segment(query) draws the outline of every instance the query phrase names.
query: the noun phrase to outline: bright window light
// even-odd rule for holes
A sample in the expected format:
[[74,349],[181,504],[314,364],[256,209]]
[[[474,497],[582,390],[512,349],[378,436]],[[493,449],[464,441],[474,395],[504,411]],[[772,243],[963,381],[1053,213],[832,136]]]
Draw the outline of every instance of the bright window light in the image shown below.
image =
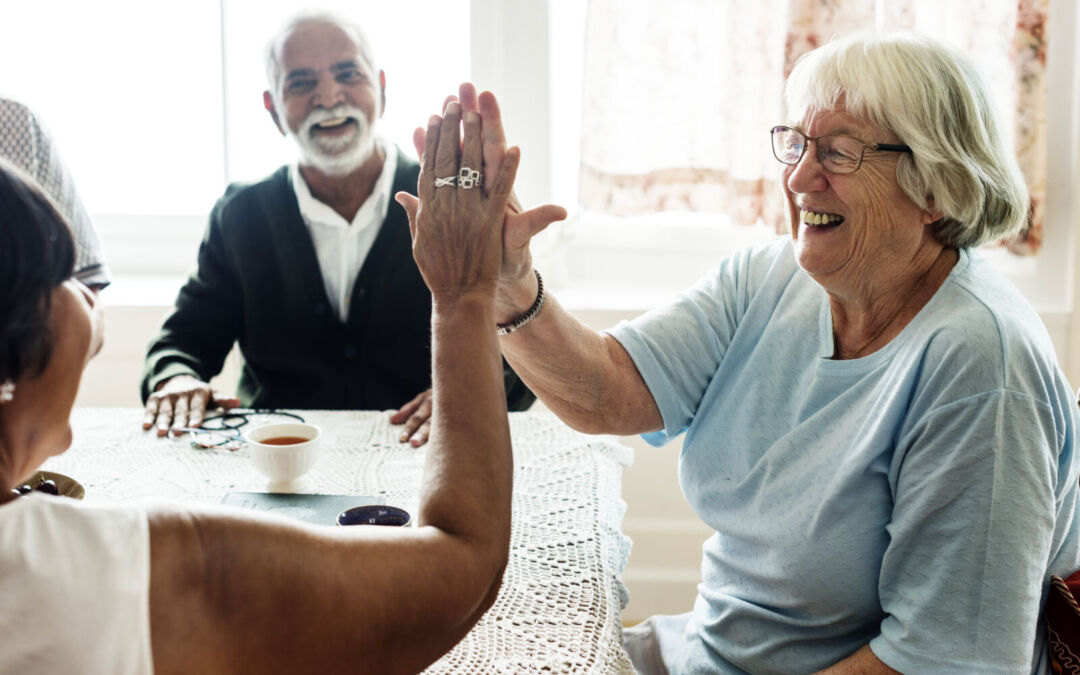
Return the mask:
[[141,0],[37,0],[33,2],[5,3],[0,28],[0,92],[29,106],[49,129],[90,213],[179,215],[206,212],[222,189],[223,173],[219,7],[217,0],[193,0],[164,3]]
[[[293,144],[280,136],[263,107],[262,93],[266,86],[261,53],[269,37],[292,14],[311,5],[301,0],[187,0],[183,2],[148,2],[144,0],[37,0],[5,4],[0,29],[0,93],[29,105],[49,129],[91,216],[111,227],[101,216],[195,216],[201,224],[228,181],[260,179],[294,158]],[[440,109],[443,98],[469,77],[469,0],[415,0],[400,3],[329,0],[320,7],[355,19],[367,32],[387,81],[387,104],[381,130],[412,157],[411,131]],[[460,49],[443,48],[449,34]],[[105,242],[109,250],[120,252],[121,246]]]

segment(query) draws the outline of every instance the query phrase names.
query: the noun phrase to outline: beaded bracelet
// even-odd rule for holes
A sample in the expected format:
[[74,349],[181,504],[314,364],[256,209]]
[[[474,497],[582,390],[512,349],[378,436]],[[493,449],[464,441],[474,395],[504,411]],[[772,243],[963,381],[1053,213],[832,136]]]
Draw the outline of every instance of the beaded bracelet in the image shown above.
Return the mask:
[[543,306],[545,298],[545,293],[542,278],[539,272],[534,267],[533,271],[536,277],[538,284],[538,291],[537,296],[534,302],[526,312],[512,321],[507,323],[496,323],[496,334],[501,336],[510,334],[520,329],[537,316]]

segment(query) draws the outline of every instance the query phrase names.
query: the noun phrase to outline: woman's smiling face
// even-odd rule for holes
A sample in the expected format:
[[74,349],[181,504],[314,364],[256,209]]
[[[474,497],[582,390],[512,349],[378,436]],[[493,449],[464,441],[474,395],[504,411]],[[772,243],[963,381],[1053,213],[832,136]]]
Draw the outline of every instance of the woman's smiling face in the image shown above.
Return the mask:
[[[826,172],[818,158],[816,140],[811,142],[797,165],[784,165],[782,179],[788,217],[799,265],[827,289],[842,292],[874,285],[873,281],[897,262],[907,260],[930,235],[928,226],[936,217],[917,206],[903,191],[895,177],[899,153],[866,151],[860,167],[853,173],[840,175]],[[901,142],[895,135],[842,110],[809,110],[799,124],[792,126],[808,136],[847,135],[868,144]]]

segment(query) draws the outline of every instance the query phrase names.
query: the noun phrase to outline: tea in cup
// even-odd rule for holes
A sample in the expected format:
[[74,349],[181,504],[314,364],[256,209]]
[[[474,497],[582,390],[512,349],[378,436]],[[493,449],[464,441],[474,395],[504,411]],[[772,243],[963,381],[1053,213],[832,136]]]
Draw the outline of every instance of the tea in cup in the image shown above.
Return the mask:
[[304,485],[299,479],[312,468],[317,457],[321,439],[321,430],[315,425],[298,422],[289,422],[264,425],[253,429],[243,435],[250,449],[255,468],[268,478],[267,491],[272,492],[302,492]]

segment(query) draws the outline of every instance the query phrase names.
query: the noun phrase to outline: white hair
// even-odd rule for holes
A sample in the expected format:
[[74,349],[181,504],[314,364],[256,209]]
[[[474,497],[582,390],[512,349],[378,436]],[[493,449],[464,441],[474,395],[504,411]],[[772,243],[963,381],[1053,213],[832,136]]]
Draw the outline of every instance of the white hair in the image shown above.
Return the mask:
[[269,90],[274,98],[278,99],[281,74],[280,51],[283,41],[297,28],[306,24],[329,24],[339,28],[350,35],[372,73],[378,72],[371,44],[362,28],[354,22],[333,12],[322,10],[304,10],[289,18],[271,38],[266,45],[264,51],[264,64]]
[[966,55],[934,39],[910,33],[877,34],[863,31],[831,42],[799,58],[784,89],[789,118],[801,120],[808,110],[844,110],[891,131],[913,150],[911,155],[902,155],[897,166],[897,180],[911,201],[927,210],[940,212],[943,217],[934,225],[937,239],[948,246],[970,247],[1014,233],[1025,224],[1029,208],[1027,188],[1014,156],[1004,145],[997,116],[985,82]]

